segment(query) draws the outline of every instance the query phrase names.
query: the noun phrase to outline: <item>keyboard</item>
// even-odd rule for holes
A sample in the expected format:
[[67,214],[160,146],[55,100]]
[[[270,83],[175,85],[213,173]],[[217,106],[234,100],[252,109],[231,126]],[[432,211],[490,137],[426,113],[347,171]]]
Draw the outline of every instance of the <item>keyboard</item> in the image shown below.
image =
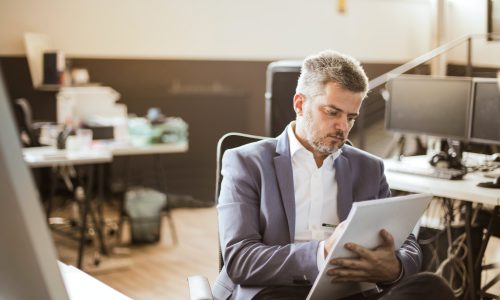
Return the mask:
[[454,180],[458,180],[462,179],[466,172],[461,170],[453,169],[449,169],[437,168],[429,166],[418,166],[401,163],[397,164],[388,165],[386,170],[394,172],[407,174],[424,176],[442,179]]

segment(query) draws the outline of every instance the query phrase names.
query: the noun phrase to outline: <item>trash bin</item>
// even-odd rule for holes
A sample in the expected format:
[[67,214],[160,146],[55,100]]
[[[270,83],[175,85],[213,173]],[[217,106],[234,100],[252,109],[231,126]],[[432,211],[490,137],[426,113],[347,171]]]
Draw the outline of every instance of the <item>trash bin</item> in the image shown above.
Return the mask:
[[165,194],[149,188],[139,187],[135,187],[128,190],[125,195],[125,210],[130,219],[131,239],[131,243],[151,243],[158,242],[160,238],[161,228],[161,211],[166,206],[167,198]]

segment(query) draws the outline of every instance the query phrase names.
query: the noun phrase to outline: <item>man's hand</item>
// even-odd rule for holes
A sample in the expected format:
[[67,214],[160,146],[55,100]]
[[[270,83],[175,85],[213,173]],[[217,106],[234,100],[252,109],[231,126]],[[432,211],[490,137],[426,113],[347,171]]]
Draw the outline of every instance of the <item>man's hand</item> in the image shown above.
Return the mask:
[[324,256],[326,259],[326,257],[335,243],[336,241],[340,236],[343,231],[344,231],[346,223],[343,221],[336,227],[334,231],[326,241],[325,239],[324,248]]
[[395,256],[394,249],[394,240],[391,234],[385,230],[381,230],[380,234],[383,240],[383,244],[372,250],[368,249],[353,243],[346,243],[345,246],[348,250],[355,252],[359,258],[337,258],[330,261],[331,264],[338,266],[338,268],[330,269],[327,274],[332,276],[332,282],[346,282],[353,281],[357,282],[362,281],[378,283],[383,282],[392,282],[398,279],[402,267],[399,259]]

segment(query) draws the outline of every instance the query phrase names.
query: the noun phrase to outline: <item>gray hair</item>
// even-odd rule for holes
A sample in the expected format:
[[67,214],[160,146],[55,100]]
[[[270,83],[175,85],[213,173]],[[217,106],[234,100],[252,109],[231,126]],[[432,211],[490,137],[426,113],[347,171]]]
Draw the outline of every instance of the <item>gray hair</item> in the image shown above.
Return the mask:
[[346,89],[353,92],[363,92],[363,99],[368,91],[368,78],[359,61],[347,55],[331,50],[326,50],[314,55],[307,57],[302,64],[300,78],[299,76],[296,92],[312,97],[323,93],[324,86],[329,82],[336,82]]

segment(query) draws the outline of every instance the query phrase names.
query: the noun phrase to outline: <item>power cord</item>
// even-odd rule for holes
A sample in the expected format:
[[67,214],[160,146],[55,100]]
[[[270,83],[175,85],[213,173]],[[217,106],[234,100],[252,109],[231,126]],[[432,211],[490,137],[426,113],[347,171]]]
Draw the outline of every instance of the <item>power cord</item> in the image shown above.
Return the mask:
[[[464,292],[466,287],[467,279],[467,270],[466,266],[464,262],[467,256],[468,252],[466,242],[466,237],[464,232],[459,237],[454,240],[448,248],[447,254],[447,258],[441,263],[435,273],[448,281],[449,284],[452,289],[455,296],[457,297],[461,296]],[[445,278],[445,270],[449,270],[449,278]]]
[[[466,233],[464,232],[454,239],[452,233],[452,224],[456,221],[456,217],[462,215],[461,210],[463,206],[457,202],[450,199],[435,198],[434,203],[430,205],[425,214],[426,218],[424,218],[427,222],[435,224],[436,219],[440,220],[438,228],[443,228],[432,236],[425,239],[419,238],[419,243],[423,246],[427,246],[430,252],[431,257],[426,269],[431,270],[435,268],[435,273],[445,279],[449,284],[457,298],[465,293],[468,281],[468,273],[466,262],[468,251]],[[443,238],[443,234],[446,234],[447,245],[447,257],[442,261],[440,261],[440,242]],[[471,219],[471,224],[475,224],[481,205],[475,206]]]

